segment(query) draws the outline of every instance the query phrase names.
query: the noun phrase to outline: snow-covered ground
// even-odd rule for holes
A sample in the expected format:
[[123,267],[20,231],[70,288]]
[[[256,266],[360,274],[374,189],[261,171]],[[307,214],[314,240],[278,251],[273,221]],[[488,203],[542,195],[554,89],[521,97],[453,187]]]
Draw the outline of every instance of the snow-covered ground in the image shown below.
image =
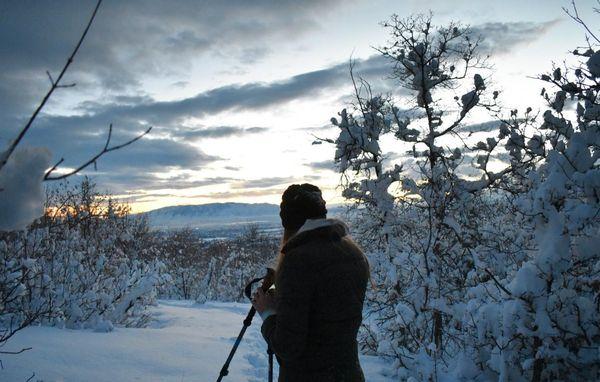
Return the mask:
[[[150,328],[118,328],[108,333],[101,333],[88,330],[73,330],[48,327],[30,327],[16,334],[2,351],[14,351],[28,346],[33,348],[19,355],[1,355],[3,368],[0,372],[0,381],[25,381],[35,373],[31,381],[106,381],[110,382],[127,381],[215,381],[242,325],[242,321],[250,306],[246,304],[212,302],[200,305],[189,301],[160,301],[154,312],[156,319]],[[257,316],[245,335],[231,365],[229,374],[223,381],[266,381],[267,359],[264,342],[260,334],[261,319]],[[361,362],[368,382],[388,382],[392,379],[384,377],[382,373],[386,366],[383,360],[369,356],[361,356]]]

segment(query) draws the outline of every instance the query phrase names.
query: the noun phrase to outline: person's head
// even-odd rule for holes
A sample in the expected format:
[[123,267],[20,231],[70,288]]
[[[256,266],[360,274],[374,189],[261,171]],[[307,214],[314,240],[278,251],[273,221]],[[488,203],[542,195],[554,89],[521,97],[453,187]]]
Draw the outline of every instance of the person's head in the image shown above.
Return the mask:
[[[321,189],[311,184],[305,183],[303,184],[293,184],[286,189],[282,196],[282,201],[280,205],[280,214],[281,220],[284,230],[282,246],[301,228],[308,219],[313,219],[326,218],[327,212],[326,203],[322,196]],[[355,247],[355,251],[363,252],[349,236],[344,236],[345,246]],[[280,251],[277,261],[276,268],[279,268],[284,257],[284,253]],[[368,263],[366,256],[364,260]]]
[[284,228],[283,242],[285,243],[289,238],[295,234],[306,221],[308,219],[312,219],[325,218],[327,213],[326,204],[322,197],[321,191],[318,187],[307,183],[302,184],[293,184],[286,189],[282,196],[282,201],[280,205],[280,215],[282,224]]

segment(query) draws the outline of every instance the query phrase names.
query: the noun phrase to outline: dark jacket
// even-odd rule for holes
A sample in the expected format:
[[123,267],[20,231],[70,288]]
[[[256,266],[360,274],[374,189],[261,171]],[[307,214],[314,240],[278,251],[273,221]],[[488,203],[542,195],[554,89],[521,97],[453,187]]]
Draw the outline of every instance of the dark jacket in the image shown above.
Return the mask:
[[363,382],[364,378],[358,359],[357,333],[362,320],[363,303],[369,275],[368,263],[363,253],[349,237],[345,223],[335,221],[330,225],[298,233],[287,241],[282,250],[284,255],[276,276],[277,314],[266,318],[261,327],[263,336],[274,352],[280,364],[279,382],[356,382]]

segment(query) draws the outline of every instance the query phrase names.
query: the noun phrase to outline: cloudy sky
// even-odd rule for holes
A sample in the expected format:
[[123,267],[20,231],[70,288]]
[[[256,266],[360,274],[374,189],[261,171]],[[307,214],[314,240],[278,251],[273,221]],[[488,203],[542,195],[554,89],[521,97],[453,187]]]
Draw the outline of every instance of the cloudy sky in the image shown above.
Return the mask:
[[[291,183],[310,181],[323,187],[328,201],[339,202],[338,175],[332,169],[333,146],[311,144],[315,136],[334,137],[335,131],[328,123],[345,105],[351,92],[348,64],[350,58],[357,60],[356,71],[383,91],[396,91],[396,85],[388,77],[389,63],[377,55],[374,48],[385,44],[388,34],[379,24],[394,13],[402,16],[432,10],[436,25],[459,19],[485,38],[485,49],[492,54],[495,87],[502,91],[502,101],[508,108],[537,103],[541,84],[531,78],[565,57],[567,51],[583,43],[583,35],[561,10],[569,2],[560,0],[448,1],[442,0],[296,1],[105,0],[82,48],[63,83],[77,83],[76,87],[58,91],[23,143],[50,148],[56,160],[64,158],[63,172],[79,164],[103,147],[109,123],[114,124],[114,143],[127,140],[153,125],[153,131],[142,140],[122,150],[107,155],[85,173],[91,175],[102,190],[109,190],[133,203],[134,210],[146,210],[174,204],[193,204],[224,201],[278,202],[282,191]],[[51,1],[7,0],[0,2],[0,147],[13,138],[49,87],[46,70],[56,75],[76,42],[96,0]],[[581,11],[589,16],[589,1],[580,1]]]

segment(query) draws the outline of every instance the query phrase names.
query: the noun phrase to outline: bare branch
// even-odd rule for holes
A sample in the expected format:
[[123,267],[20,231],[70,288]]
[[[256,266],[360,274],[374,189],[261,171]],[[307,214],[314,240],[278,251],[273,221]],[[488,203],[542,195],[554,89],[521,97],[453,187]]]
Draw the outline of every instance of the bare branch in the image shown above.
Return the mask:
[[77,173],[92,164],[95,166],[96,161],[102,156],[107,153],[113,151],[120,149],[133,143],[140,139],[151,131],[152,127],[149,127],[146,131],[132,139],[121,144],[115,146],[109,147],[112,135],[112,123],[109,127],[109,132],[104,148],[98,153],[86,162],[75,169],[67,173],[57,176],[51,176],[51,173],[65,160],[62,158],[49,170],[46,173],[43,180],[46,181],[62,180]]
[[572,19],[579,24],[585,28],[585,29],[594,40],[598,43],[600,43],[600,39],[590,30],[586,23],[582,20],[580,16],[576,5],[575,0],[571,0],[571,5],[573,10],[573,14],[565,7],[562,8],[565,13]]
[[27,123],[20,132],[16,138],[9,147],[5,154],[0,157],[0,170],[4,167],[10,157],[18,145],[22,140],[31,127],[34,121],[40,112],[44,107],[51,96],[56,89],[66,87],[72,87],[76,84],[60,85],[60,83],[67,70],[74,60],[74,58],[82,44],[88,32],[100,6],[103,0],[98,0],[98,1],[90,18],[85,29],[78,42],[61,71],[56,80],[54,80],[48,71],[46,72],[52,84],[51,87],[29,119]]
[[49,79],[51,86],[54,86],[55,84],[54,80],[51,74],[47,69],[46,72],[46,73]]
[[26,348],[22,348],[21,350],[17,351],[0,351],[0,354],[16,355],[32,349],[32,347],[28,347]]

